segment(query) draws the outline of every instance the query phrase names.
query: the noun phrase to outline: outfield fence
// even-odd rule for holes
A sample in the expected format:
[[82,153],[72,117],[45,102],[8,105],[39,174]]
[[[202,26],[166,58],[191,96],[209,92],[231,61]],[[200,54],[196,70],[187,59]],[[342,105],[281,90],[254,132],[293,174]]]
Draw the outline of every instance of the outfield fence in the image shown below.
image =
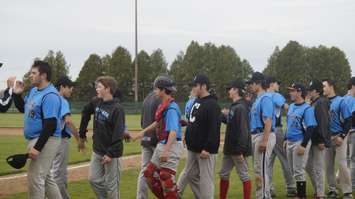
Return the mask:
[[[120,104],[124,105],[123,106],[126,114],[140,114],[141,112],[143,102],[124,102]],[[72,101],[74,102],[70,102],[71,107],[71,111],[74,115],[75,114],[81,113],[81,112],[83,108],[88,102],[78,101]],[[18,112],[16,108],[13,104],[8,111],[10,113],[16,113]],[[182,113],[184,113],[185,102],[180,102],[178,103]],[[221,102],[219,103],[221,107],[221,108],[230,106],[229,105],[229,102]]]

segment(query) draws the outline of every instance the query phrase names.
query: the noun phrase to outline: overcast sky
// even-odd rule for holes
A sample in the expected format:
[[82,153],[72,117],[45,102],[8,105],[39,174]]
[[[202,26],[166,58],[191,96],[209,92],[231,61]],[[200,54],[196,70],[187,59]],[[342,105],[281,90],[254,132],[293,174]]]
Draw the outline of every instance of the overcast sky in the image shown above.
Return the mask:
[[[150,53],[157,48],[161,47],[170,65],[180,50],[185,50],[191,40],[196,40],[201,43],[210,42],[229,45],[235,48],[240,57],[248,60],[255,70],[262,70],[266,65],[268,58],[276,46],[284,47],[289,40],[296,40],[305,46],[317,46],[321,44],[328,46],[336,46],[345,51],[354,75],[355,69],[355,0],[271,0],[267,1],[241,0],[138,0],[139,25],[139,49],[143,49]],[[84,62],[92,52],[102,56],[110,53],[119,45],[127,48],[133,56],[134,50],[134,0],[59,0],[2,0],[0,8],[0,60],[4,65],[0,70],[0,88],[4,87],[7,76],[16,75],[19,79],[28,70],[35,57],[44,57],[50,49],[56,51],[61,49],[70,65],[70,77],[76,78]]]

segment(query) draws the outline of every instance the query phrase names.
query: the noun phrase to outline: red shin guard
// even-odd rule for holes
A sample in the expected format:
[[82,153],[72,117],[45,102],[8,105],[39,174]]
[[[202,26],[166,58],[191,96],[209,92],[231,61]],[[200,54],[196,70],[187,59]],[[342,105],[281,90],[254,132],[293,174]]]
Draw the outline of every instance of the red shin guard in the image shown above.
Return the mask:
[[251,199],[251,192],[252,188],[251,181],[249,180],[244,182],[243,183],[243,199]]
[[220,199],[226,199],[227,197],[228,190],[229,186],[229,180],[225,180],[221,179],[220,182]]
[[160,181],[159,178],[155,177],[154,174],[159,171],[155,165],[151,163],[150,162],[144,172],[144,176],[146,179],[147,184],[151,190],[154,195],[158,198],[160,199],[164,199],[164,196],[162,186]]
[[166,199],[177,199],[177,187],[175,181],[174,183],[175,177],[175,171],[172,170],[167,168],[161,168],[159,175],[160,177],[161,184],[163,189],[164,197]]

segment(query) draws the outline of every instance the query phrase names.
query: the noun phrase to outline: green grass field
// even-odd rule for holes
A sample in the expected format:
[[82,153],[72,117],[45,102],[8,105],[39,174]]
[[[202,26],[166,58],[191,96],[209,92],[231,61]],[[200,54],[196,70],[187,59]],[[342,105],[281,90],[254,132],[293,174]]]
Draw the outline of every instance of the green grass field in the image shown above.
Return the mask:
[[[23,127],[23,114],[17,113],[9,113],[3,114],[5,113],[0,113],[0,128],[3,127],[16,127],[20,128]],[[129,130],[139,130],[141,129],[140,124],[140,115],[126,115],[126,124]],[[81,115],[79,114],[74,114],[72,115],[75,125],[79,128]],[[92,120],[91,120],[88,127],[90,129],[92,129]]]
[[[21,170],[14,169],[7,164],[5,159],[10,155],[19,153],[23,153],[27,151],[26,148],[27,145],[25,139],[21,136],[0,135],[0,176],[3,175],[17,173],[25,171],[24,169],[19,169]],[[72,164],[89,161],[91,154],[92,142],[90,137],[87,144],[87,150],[85,154],[78,152],[76,145],[76,141],[72,138],[70,145],[70,152],[69,163]],[[140,153],[140,142],[130,142],[124,144],[124,156],[129,155],[136,154]]]
[[[136,197],[137,178],[139,171],[138,167],[137,169],[133,169],[122,172],[120,187],[121,198],[128,199],[132,199]],[[72,197],[76,199],[94,199],[96,198],[87,180],[73,183],[69,183],[69,191]],[[280,171],[280,165],[278,161],[276,161],[274,176],[274,182],[277,192],[278,198],[285,198],[285,187],[282,175]],[[231,177],[231,183],[228,198],[242,198],[242,184],[237,176],[235,171],[233,171]],[[216,169],[215,176],[215,195],[218,199],[219,187],[219,180],[218,173],[221,163],[221,156],[219,156]],[[19,193],[3,199],[23,199],[27,198],[26,193]],[[195,198],[194,197],[189,187],[185,190],[184,198],[189,199]],[[182,160],[179,165],[179,172],[183,169],[184,165],[184,160]],[[151,199],[156,198],[151,194],[149,195]],[[309,187],[308,195],[311,195],[311,190]],[[250,170],[249,174],[253,174],[252,170]],[[251,168],[251,163],[249,167]]]
[[[23,153],[27,151],[26,146],[26,142],[23,136],[17,135],[0,135],[0,176],[2,175],[18,173],[25,171],[26,170],[17,170],[12,168],[7,164],[5,159],[10,155],[19,153]],[[21,128],[23,127],[23,115],[18,113],[10,113],[6,114],[0,114],[0,128],[12,127]],[[72,138],[70,148],[70,164],[73,164],[87,161],[90,159],[92,144],[91,139],[88,139],[89,141],[87,145],[88,149],[86,154],[78,153],[76,146],[76,142]],[[136,130],[140,130],[140,115],[126,115],[126,123],[129,129],[133,131]],[[140,146],[138,141],[134,143],[126,143],[125,146],[124,155],[136,154],[140,153]],[[72,116],[75,124],[78,128],[80,124],[80,114],[74,114]],[[92,119],[88,127],[90,129],[92,129]]]
[[[16,173],[26,171],[24,170],[14,170],[5,162],[5,158],[10,155],[18,153],[22,153],[26,151],[26,142],[22,135],[0,135],[0,175]],[[121,198],[130,199],[135,198],[137,178],[139,172],[139,168],[123,171],[120,186]],[[79,199],[92,199],[96,198],[87,180],[78,182],[69,183],[69,190],[72,198]],[[11,113],[13,114],[0,114],[0,127],[23,127],[23,120],[21,114]],[[86,154],[79,153],[76,148],[75,140],[71,140],[70,151],[70,164],[88,161],[91,154],[91,139],[89,139],[88,148],[89,149]],[[285,198],[285,184],[284,182],[279,162],[277,159],[274,169],[274,179],[273,181],[277,191],[278,198]],[[234,170],[231,176],[231,183],[228,198],[242,198],[242,185]],[[126,122],[129,130],[140,130],[140,115],[126,115]],[[124,155],[136,154],[140,153],[140,147],[139,142],[132,142],[130,143],[125,143]],[[217,198],[219,191],[219,182],[218,173],[221,163],[221,155],[219,155],[215,174],[216,178],[215,183],[215,195]],[[23,199],[27,198],[26,193],[18,193],[5,198],[8,199]],[[191,191],[188,187],[183,198],[194,198]],[[74,114],[73,116],[75,124],[79,126],[80,118],[80,114]],[[184,164],[184,160],[182,160],[179,165],[179,173],[183,168]],[[311,195],[312,191],[309,185],[308,188],[308,195]],[[251,167],[252,164],[249,164],[250,174],[253,174]],[[149,198],[155,198],[151,193]],[[92,127],[92,123],[90,123],[88,127]],[[223,125],[222,130],[223,131],[225,127]]]

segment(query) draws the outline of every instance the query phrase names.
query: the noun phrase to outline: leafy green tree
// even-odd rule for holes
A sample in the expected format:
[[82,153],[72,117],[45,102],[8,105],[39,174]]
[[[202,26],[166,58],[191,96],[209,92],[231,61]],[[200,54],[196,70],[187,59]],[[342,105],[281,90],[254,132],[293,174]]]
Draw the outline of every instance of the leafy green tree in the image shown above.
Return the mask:
[[91,99],[95,94],[96,92],[94,87],[94,83],[97,78],[98,77],[104,75],[103,66],[102,61],[99,55],[95,54],[91,54],[87,60],[85,62],[82,68],[76,81],[77,84],[76,87],[74,94],[75,99],[80,100],[87,101]]
[[51,50],[50,50],[43,60],[44,61],[48,62],[52,67],[52,82],[56,82],[60,77],[68,75],[69,71],[69,67],[62,52],[60,51],[55,52],[55,53]]
[[309,48],[301,45],[295,41],[290,41],[281,51],[277,46],[269,59],[268,64],[264,71],[265,74],[272,75],[279,79],[284,85],[281,91],[286,92],[285,87],[296,81],[308,84],[310,80],[315,79],[321,80],[329,78],[335,80],[337,84],[336,88],[339,94],[345,94],[346,90],[346,81],[350,78],[351,72],[350,66],[345,54],[345,53],[335,46],[330,48],[323,46]]
[[245,79],[252,74],[252,69],[248,61],[240,58],[232,47],[223,45],[218,47],[212,43],[206,43],[202,46],[193,40],[186,49],[186,53],[180,52],[176,59],[172,62],[170,69],[170,74],[177,80],[179,93],[178,91],[176,98],[179,100],[186,100],[186,98],[189,94],[190,89],[187,85],[191,82],[196,74],[204,74],[208,76],[211,82],[211,87],[216,90],[218,96],[225,99],[227,95],[225,89],[227,84],[234,79]]
[[[112,55],[109,62],[108,60],[109,65],[107,70],[109,75],[113,76],[117,81],[118,85],[118,87],[122,93],[124,99],[132,99],[132,90],[134,74],[134,67],[132,67],[132,60],[131,56],[129,52],[126,48],[120,47],[118,47],[112,54]],[[104,61],[103,59],[103,63],[105,63]]]
[[152,70],[152,75],[151,79],[155,79],[156,76],[163,73],[165,74],[168,73],[168,69],[167,68],[168,64],[166,60],[162,50],[160,49],[156,49],[158,50],[154,50],[150,56],[150,66]]

